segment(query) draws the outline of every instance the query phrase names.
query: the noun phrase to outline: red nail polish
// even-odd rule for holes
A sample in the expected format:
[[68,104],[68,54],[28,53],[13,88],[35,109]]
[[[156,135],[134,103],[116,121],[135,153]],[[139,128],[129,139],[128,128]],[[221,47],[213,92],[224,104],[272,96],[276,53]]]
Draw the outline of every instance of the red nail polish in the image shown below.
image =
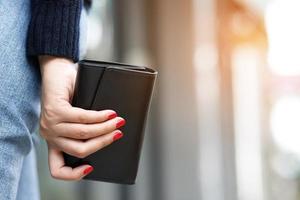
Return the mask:
[[126,121],[124,119],[120,120],[116,125],[116,128],[119,128],[125,125]]
[[94,168],[91,166],[89,167],[88,167],[84,170],[83,174],[86,175],[92,172]]
[[118,132],[114,135],[113,140],[114,141],[115,141],[123,137],[123,133],[122,132]]
[[117,117],[117,113],[111,113],[113,114],[108,115],[108,120],[110,120],[116,117]]

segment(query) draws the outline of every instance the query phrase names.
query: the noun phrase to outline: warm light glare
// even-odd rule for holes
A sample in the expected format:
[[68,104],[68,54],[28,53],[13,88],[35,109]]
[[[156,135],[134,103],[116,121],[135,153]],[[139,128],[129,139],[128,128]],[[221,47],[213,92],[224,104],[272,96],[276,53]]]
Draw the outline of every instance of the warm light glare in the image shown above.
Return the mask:
[[273,137],[276,144],[281,148],[286,151],[300,155],[300,121],[299,123],[300,115],[300,97],[291,96],[289,97],[284,97],[278,100],[274,106],[271,113],[271,128]]
[[268,36],[269,46],[268,63],[272,71],[280,75],[300,75],[300,28],[299,24],[300,14],[300,0],[275,0],[269,4],[266,13],[266,25]]

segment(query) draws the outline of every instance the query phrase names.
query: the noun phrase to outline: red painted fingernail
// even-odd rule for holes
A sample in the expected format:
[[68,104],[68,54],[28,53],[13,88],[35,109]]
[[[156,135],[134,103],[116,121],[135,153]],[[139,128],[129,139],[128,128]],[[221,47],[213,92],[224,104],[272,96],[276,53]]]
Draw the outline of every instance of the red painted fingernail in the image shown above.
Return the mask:
[[84,172],[84,175],[86,175],[92,172],[94,168],[91,166],[89,167],[88,167],[84,170],[83,174]]
[[126,121],[123,119],[117,122],[119,123],[116,124],[116,128],[119,128],[125,125]]
[[108,120],[110,120],[116,117],[117,117],[117,113],[111,113],[113,114],[108,115]]
[[118,132],[114,135],[113,140],[114,141],[118,140],[123,137],[123,133],[122,132]]

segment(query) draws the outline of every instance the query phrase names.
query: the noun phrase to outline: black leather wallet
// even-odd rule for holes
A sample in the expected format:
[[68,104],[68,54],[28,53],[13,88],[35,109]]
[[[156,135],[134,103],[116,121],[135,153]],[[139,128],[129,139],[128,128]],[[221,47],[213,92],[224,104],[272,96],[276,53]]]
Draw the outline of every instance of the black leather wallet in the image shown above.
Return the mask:
[[74,167],[84,164],[91,164],[95,169],[88,175],[84,179],[94,180],[124,184],[134,184],[136,179],[138,168],[140,155],[144,136],[144,130],[155,81],[157,76],[157,72],[151,68],[118,63],[93,61],[89,60],[79,61],[79,65],[72,105],[83,109],[98,110],[111,109],[117,112],[119,116],[123,117],[126,121],[126,125],[120,129],[124,134],[123,138],[96,152],[83,159],[77,158],[64,153],[66,165]]

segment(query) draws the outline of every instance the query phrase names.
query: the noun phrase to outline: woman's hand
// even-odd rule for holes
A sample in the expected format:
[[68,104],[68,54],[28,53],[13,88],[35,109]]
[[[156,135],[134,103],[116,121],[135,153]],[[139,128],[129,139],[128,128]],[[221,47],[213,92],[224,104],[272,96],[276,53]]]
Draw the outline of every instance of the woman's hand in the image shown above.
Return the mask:
[[42,105],[40,121],[40,129],[41,135],[47,142],[49,151],[49,165],[51,174],[54,178],[68,180],[78,180],[93,170],[92,166],[84,165],[73,169],[65,165],[62,153],[63,152],[76,157],[83,158],[110,144],[115,140],[119,139],[123,136],[122,131],[116,130],[125,124],[125,120],[117,115],[115,111],[111,110],[95,111],[85,110],[80,108],[72,107],[70,103],[73,94],[76,75],[77,72],[76,67],[71,61],[64,58],[60,58],[48,56],[42,56],[39,58],[42,77]]

